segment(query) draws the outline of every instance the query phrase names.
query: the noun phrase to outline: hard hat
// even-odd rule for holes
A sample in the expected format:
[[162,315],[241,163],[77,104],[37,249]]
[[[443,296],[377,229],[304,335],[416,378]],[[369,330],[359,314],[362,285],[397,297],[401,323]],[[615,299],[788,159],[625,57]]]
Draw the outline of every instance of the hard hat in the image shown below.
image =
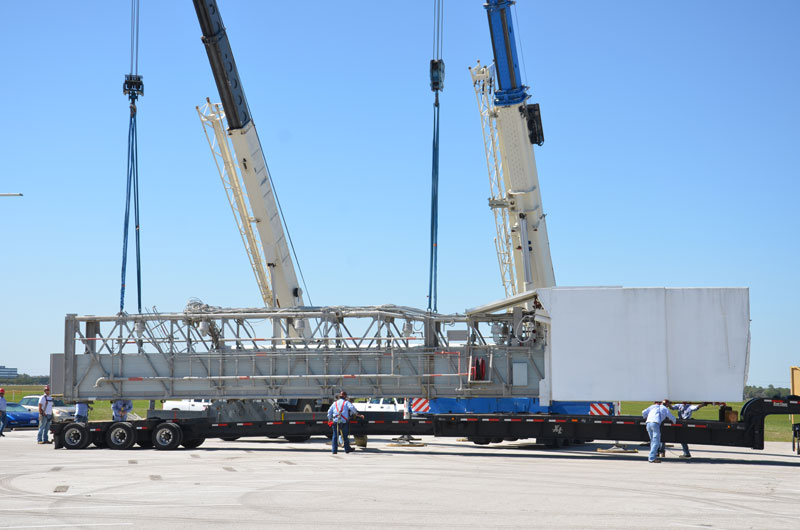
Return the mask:
[[5,392],[4,388],[0,388],[0,393],[5,393]]
[[48,385],[47,384],[44,388],[44,390],[50,390],[50,386]]

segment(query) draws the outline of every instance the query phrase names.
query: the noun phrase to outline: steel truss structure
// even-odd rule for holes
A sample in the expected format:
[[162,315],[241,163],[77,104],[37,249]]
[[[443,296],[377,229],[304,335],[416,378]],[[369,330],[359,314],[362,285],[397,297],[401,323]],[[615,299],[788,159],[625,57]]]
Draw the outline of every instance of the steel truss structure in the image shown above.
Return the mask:
[[533,312],[517,311],[499,314],[444,315],[391,305],[370,307],[310,307],[281,310],[259,309],[224,309],[195,304],[182,313],[109,316],[105,317],[66,315],[64,353],[51,356],[52,390],[70,400],[112,399],[123,396],[128,399],[205,398],[215,399],[326,398],[344,388],[351,396],[462,397],[537,397],[540,381],[545,375],[545,329],[534,323]]
[[477,66],[469,68],[472,79],[480,115],[485,149],[485,153],[490,185],[490,192],[489,205],[494,215],[497,235],[494,240],[502,282],[506,298],[517,294],[516,284],[514,280],[514,267],[512,247],[511,226],[509,219],[509,203],[505,187],[497,126],[497,114],[494,104],[494,93],[495,87],[493,66],[482,66],[478,60]]
[[257,220],[250,205],[251,204],[231,142],[226,132],[227,124],[224,111],[220,103],[212,103],[207,99],[205,105],[196,107],[205,134],[235,219],[238,230],[243,242],[263,300],[266,306],[275,307],[275,302],[270,283],[269,267],[264,255],[262,242],[256,226]]

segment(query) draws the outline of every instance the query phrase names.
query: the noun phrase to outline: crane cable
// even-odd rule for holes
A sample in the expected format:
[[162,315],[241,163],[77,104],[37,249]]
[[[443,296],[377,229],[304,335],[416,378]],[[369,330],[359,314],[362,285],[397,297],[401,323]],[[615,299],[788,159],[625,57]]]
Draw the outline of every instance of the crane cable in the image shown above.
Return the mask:
[[438,248],[438,191],[439,169],[439,129],[440,119],[439,92],[443,90],[444,74],[444,62],[442,58],[443,12],[443,0],[434,0],[434,19],[433,58],[430,62],[430,86],[435,95],[433,114],[432,167],[431,190],[430,256],[429,271],[428,312],[437,312],[437,286]]
[[139,24],[140,0],[131,0],[131,57],[130,74],[126,75],[123,87],[123,93],[128,95],[130,112],[130,117],[128,133],[128,150],[125,215],[124,217],[120,299],[120,313],[124,312],[126,280],[127,251],[131,202],[131,194],[133,198],[135,233],[138,314],[142,314],[141,291],[140,225],[139,212],[138,146],[137,135],[137,111],[136,102],[139,96],[143,95],[143,86],[142,77],[138,75]]

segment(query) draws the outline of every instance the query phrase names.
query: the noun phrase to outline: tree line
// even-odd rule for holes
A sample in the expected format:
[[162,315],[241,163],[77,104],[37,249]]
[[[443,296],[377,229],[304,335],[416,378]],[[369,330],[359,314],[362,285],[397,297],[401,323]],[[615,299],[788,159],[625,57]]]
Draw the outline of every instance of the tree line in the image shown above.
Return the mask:
[[771,383],[768,387],[764,388],[765,387],[745,385],[744,396],[745,399],[756,398],[785,398],[791,394],[790,388],[780,387],[774,387]]
[[11,385],[22,385],[43,384],[41,385],[49,384],[50,378],[49,376],[33,376],[26,374],[19,374],[15,377],[0,377],[0,384]]

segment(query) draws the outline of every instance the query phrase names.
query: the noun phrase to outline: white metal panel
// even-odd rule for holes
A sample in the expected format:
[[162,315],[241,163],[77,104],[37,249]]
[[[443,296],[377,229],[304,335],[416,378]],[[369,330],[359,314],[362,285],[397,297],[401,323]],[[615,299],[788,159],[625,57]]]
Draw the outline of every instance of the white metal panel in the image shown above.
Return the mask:
[[512,384],[516,386],[528,386],[528,374],[529,364],[526,362],[513,362],[512,375]]
[[666,289],[668,336],[667,346],[670,376],[668,395],[684,400],[709,401],[712,394],[715,401],[741,401],[746,380],[749,358],[749,294],[747,289]]
[[553,400],[653,400],[662,399],[708,401],[741,401],[749,359],[749,292],[745,288],[554,288],[538,290],[541,300],[551,319],[551,387]]

